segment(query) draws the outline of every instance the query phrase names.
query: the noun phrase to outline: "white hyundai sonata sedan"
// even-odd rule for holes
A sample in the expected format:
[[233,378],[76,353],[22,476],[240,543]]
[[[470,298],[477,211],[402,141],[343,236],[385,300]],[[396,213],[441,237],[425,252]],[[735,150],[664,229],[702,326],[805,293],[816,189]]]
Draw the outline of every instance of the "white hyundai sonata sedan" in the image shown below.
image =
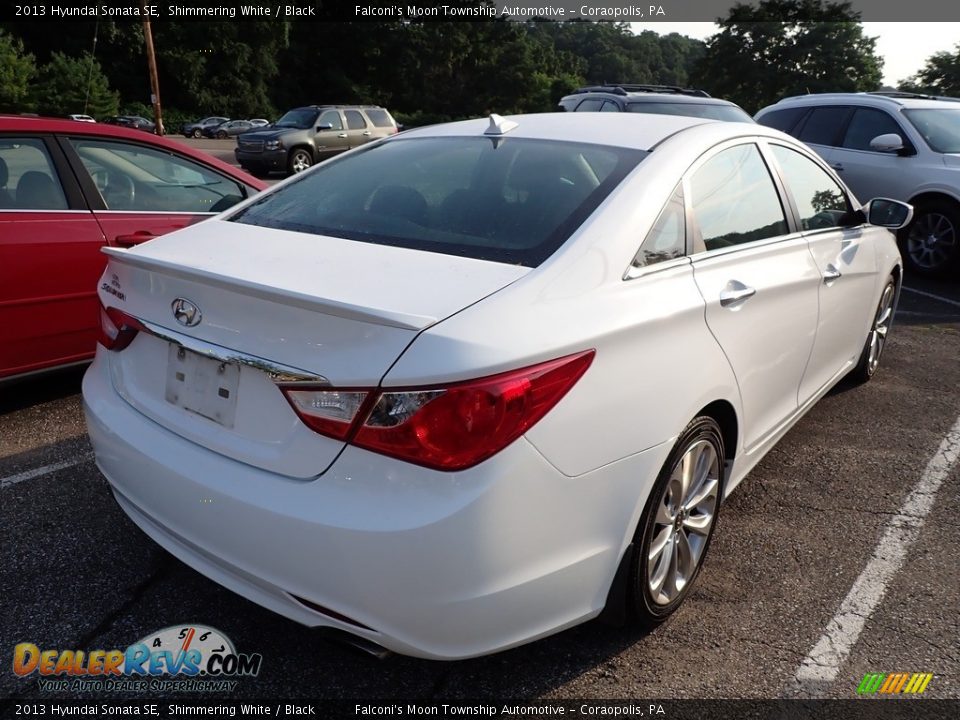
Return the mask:
[[468,121],[414,130],[344,154],[267,191],[221,216],[131,249],[112,249],[100,287],[102,334],[95,361],[84,379],[85,408],[96,460],[124,511],[157,543],[217,582],[303,625],[331,627],[400,653],[444,660],[476,656],[532,641],[610,611],[650,624],[665,620],[688,596],[706,555],[722,500],[786,431],[843,376],[867,381],[877,369],[900,289],[902,265],[891,231],[910,220],[910,206],[880,199],[861,207],[822,160],[787,135],[757,125],[639,114],[559,113]]

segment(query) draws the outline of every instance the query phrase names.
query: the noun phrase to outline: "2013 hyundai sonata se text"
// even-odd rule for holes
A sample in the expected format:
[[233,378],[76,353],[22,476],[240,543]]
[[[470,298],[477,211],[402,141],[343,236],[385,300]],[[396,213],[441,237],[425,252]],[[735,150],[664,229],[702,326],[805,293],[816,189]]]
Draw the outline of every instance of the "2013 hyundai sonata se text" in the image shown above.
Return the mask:
[[125,513],[156,542],[213,580],[303,625],[332,627],[397,652],[442,660],[475,656],[526,643],[615,609],[649,625],[667,618],[687,597],[707,553],[721,502],[786,431],[843,376],[868,380],[877,369],[899,292],[902,265],[891,231],[910,220],[910,206],[878,198],[862,206],[819,158],[789,136],[761,126],[672,116],[571,113],[482,119],[413,130],[344,154],[204,222],[131,249],[111,248],[100,291],[102,332],[95,360],[84,379],[85,410],[98,464]]

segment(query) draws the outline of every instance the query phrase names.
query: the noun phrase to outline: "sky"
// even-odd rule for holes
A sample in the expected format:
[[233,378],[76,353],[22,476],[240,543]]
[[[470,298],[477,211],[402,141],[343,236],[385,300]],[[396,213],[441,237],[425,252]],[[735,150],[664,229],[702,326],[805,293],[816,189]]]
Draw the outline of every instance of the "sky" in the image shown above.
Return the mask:
[[[908,22],[904,23],[862,22],[865,35],[877,38],[877,54],[884,58],[884,84],[896,87],[898,82],[914,74],[923,67],[927,58],[938,51],[955,52],[956,45],[960,42],[960,23],[942,22]],[[664,34],[675,32],[702,40],[718,31],[717,25],[710,22],[663,23],[652,22],[648,23],[632,23],[632,29],[636,32],[649,29]]]

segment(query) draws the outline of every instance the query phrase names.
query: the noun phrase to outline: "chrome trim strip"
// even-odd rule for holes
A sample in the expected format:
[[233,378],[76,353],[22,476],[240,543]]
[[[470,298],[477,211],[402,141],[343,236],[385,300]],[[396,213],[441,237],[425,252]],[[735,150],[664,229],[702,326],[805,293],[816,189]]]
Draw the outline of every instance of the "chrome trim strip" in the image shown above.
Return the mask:
[[195,216],[213,216],[219,214],[217,212],[203,211],[190,212],[186,211],[147,211],[98,209],[93,211],[98,215],[114,214],[127,215],[155,215]]
[[194,338],[144,320],[139,320],[146,332],[162,340],[173,343],[191,351],[220,361],[251,367],[266,373],[276,383],[309,383],[329,386],[331,383],[325,377],[296,368],[284,365]]
[[32,214],[36,213],[75,214],[92,215],[92,210],[64,209],[39,209],[17,208],[0,208],[0,214],[7,213],[28,213]]

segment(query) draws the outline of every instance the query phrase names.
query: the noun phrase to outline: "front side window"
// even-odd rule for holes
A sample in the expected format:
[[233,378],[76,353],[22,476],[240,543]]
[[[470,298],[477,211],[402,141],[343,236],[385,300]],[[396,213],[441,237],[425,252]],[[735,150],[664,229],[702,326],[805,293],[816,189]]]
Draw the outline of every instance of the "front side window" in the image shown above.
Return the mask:
[[317,126],[330,125],[333,130],[343,130],[343,125],[339,111],[334,110],[330,110],[321,114],[317,121]]
[[205,213],[222,211],[243,199],[244,191],[237,182],[216,173],[193,161],[171,153],[128,143],[86,138],[72,138],[71,143],[97,187],[108,210],[133,211]]
[[619,106],[615,103],[610,101],[605,101],[601,108],[601,112],[619,112],[620,110]]
[[787,233],[786,218],[772,179],[756,145],[746,144],[723,150],[704,163],[691,177],[690,185],[692,209],[707,251],[777,236]]
[[589,144],[509,138],[455,137],[404,138],[373,146],[327,163],[260,199],[230,219],[241,223],[535,267],[552,254],[647,153],[640,151]]
[[684,198],[682,186],[678,186],[670,200],[661,212],[656,222],[642,244],[631,264],[635,267],[643,267],[684,256],[685,252],[686,223],[684,208]]
[[878,136],[886,134],[898,134],[902,140],[906,141],[903,131],[895,120],[883,111],[869,108],[858,108],[854,113],[846,132],[842,145],[844,148],[856,150],[872,150],[869,143]]
[[600,110],[603,101],[599,99],[587,99],[579,104],[576,109],[577,112],[594,112]]
[[821,168],[814,162],[795,151],[779,145],[771,145],[772,152],[780,166],[787,185],[796,203],[800,218],[801,228],[805,230],[814,230],[838,227],[848,209],[846,197],[841,187]]
[[0,140],[0,209],[39,210],[66,210],[68,206],[59,178],[42,140],[37,138],[25,138],[3,137]]

